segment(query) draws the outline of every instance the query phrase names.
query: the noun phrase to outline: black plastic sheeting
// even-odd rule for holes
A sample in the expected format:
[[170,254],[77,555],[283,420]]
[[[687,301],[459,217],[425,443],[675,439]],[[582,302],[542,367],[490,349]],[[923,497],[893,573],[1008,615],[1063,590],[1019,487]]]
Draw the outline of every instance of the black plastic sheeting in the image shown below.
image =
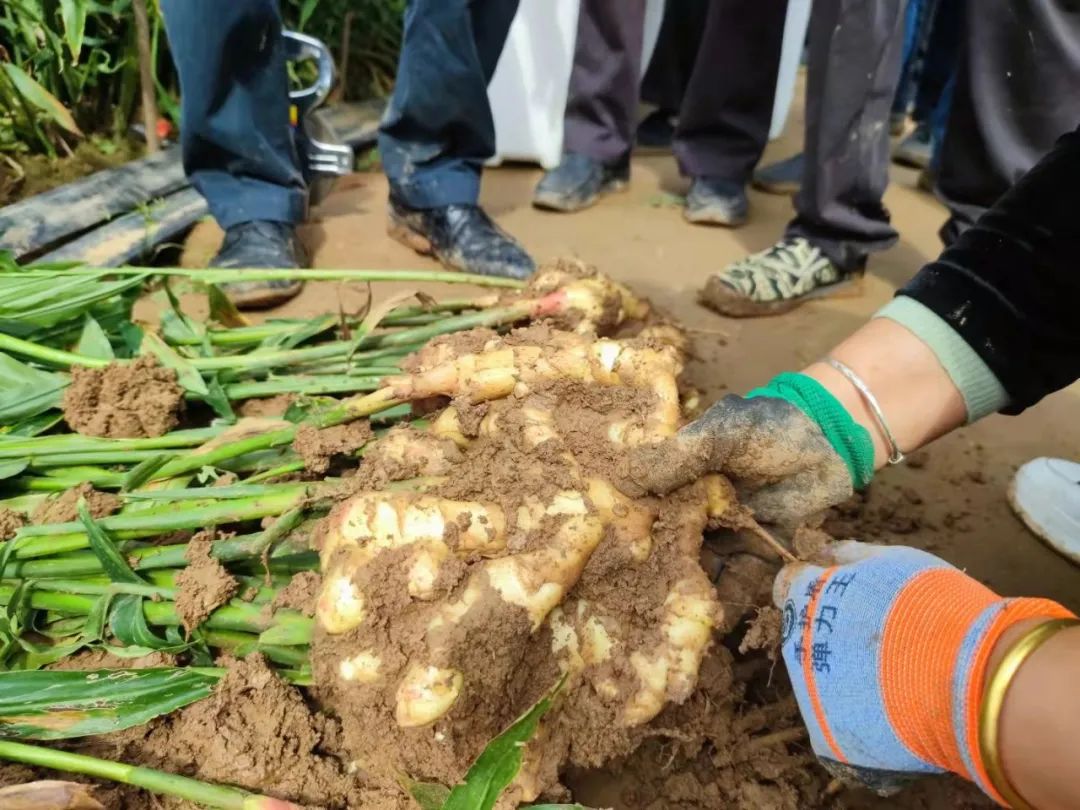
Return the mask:
[[[189,186],[184,175],[178,146],[115,168],[108,169],[0,209],[0,250],[11,251],[15,258],[48,261],[79,261],[102,267],[121,265],[151,252],[156,246],[179,237],[184,231],[208,213],[205,201]],[[385,104],[382,100],[328,106],[314,112],[335,138],[359,151],[375,145],[379,121]]]
[[38,252],[121,214],[125,214],[150,200],[168,195],[187,186],[177,147],[120,166],[97,172],[79,180],[20,201],[0,209],[0,250],[11,251],[16,258]]

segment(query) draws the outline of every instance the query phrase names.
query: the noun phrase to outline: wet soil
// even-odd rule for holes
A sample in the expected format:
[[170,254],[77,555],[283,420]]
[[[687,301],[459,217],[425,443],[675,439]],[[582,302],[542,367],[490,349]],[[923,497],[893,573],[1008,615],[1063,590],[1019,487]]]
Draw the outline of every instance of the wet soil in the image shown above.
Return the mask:
[[90,484],[85,482],[56,496],[52,496],[40,503],[31,515],[30,522],[34,524],[59,523],[78,521],[78,504],[80,500],[85,500],[90,516],[96,519],[109,516],[121,508],[123,502],[119,496],[109,493],[95,490]]
[[175,371],[161,367],[153,357],[141,357],[131,361],[115,361],[100,369],[73,367],[71,385],[64,391],[63,406],[64,417],[71,429],[84,435],[113,438],[139,438],[160,436],[177,427],[184,403],[183,389],[177,383]]
[[271,610],[275,611],[279,609],[291,609],[299,611],[309,617],[314,615],[316,602],[321,584],[321,578],[318,573],[309,571],[296,573],[287,585],[277,593],[271,603]]
[[301,457],[304,462],[305,468],[309,473],[324,475],[329,472],[333,460],[337,457],[350,455],[365,445],[373,436],[372,430],[365,419],[341,425],[322,429],[317,429],[309,425],[302,425],[297,431],[292,447]]
[[175,603],[177,613],[185,630],[189,633],[199,626],[212,612],[229,601],[239,591],[239,583],[228,572],[220,562],[211,556],[211,548],[216,533],[211,530],[197,533],[188,543],[185,555],[188,565],[176,575],[175,584],[177,591]]
[[27,522],[26,514],[10,509],[4,508],[0,510],[0,541],[5,541],[11,539]]
[[78,142],[70,156],[50,160],[46,155],[23,156],[17,158],[18,170],[5,163],[0,163],[0,206],[35,195],[101,170],[114,167],[138,158],[144,152],[143,147],[125,139],[110,141],[94,138]]

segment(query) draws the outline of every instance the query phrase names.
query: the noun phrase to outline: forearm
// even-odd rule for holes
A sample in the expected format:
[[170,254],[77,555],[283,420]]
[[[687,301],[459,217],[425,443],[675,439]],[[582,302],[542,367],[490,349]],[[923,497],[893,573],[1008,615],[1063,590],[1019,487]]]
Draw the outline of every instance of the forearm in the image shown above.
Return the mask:
[[[1037,810],[1063,810],[1080,806],[1080,781],[1076,773],[1076,765],[1080,760],[1080,646],[1080,627],[1064,630],[1045,643],[1019,669],[1007,693],[999,726],[1000,752],[1006,775],[1015,791]],[[1006,633],[996,647],[988,671],[992,671],[995,664],[1015,641],[1039,621],[1021,623]]]
[[[889,319],[878,318],[870,321],[831,351],[829,355],[850,367],[866,384],[876,397],[895,440],[902,452],[908,453],[963,424],[968,416],[963,396],[929,346],[906,328]],[[889,456],[889,446],[885,436],[863,396],[840,372],[823,362],[816,362],[802,372],[820,382],[869,433],[874,445],[875,469],[884,466]]]

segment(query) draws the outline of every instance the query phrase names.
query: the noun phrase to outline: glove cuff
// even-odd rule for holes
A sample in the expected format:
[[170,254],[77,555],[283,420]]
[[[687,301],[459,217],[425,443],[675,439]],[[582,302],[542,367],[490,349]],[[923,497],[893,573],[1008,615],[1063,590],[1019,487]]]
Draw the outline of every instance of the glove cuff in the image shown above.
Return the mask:
[[[979,715],[990,656],[1004,633],[1021,621],[1033,618],[1069,618],[1072,614],[1054,601],[1033,598],[1003,599],[972,578],[951,567],[926,570],[906,584],[890,610],[881,635],[880,683],[886,715],[900,741],[919,759],[972,780],[992,798],[1004,803],[988,777],[979,748]],[[936,616],[933,633],[926,632],[930,615]]]
[[745,398],[770,397],[785,400],[799,409],[820,428],[823,434],[848,469],[855,490],[863,489],[870,483],[874,470],[874,448],[869,432],[859,425],[839,401],[818,381],[806,375],[787,372],[777,376],[764,386],[747,393]]

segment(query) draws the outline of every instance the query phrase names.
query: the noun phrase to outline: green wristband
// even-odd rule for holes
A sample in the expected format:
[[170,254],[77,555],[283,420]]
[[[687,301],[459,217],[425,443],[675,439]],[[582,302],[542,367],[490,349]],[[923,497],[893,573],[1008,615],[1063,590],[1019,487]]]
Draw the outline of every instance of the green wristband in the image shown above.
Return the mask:
[[819,426],[827,440],[846,465],[851,477],[854,489],[861,490],[870,483],[874,470],[874,448],[869,432],[858,424],[838,400],[816,380],[806,375],[787,372],[777,376],[764,386],[747,393],[745,398],[770,397],[785,400],[796,407]]

